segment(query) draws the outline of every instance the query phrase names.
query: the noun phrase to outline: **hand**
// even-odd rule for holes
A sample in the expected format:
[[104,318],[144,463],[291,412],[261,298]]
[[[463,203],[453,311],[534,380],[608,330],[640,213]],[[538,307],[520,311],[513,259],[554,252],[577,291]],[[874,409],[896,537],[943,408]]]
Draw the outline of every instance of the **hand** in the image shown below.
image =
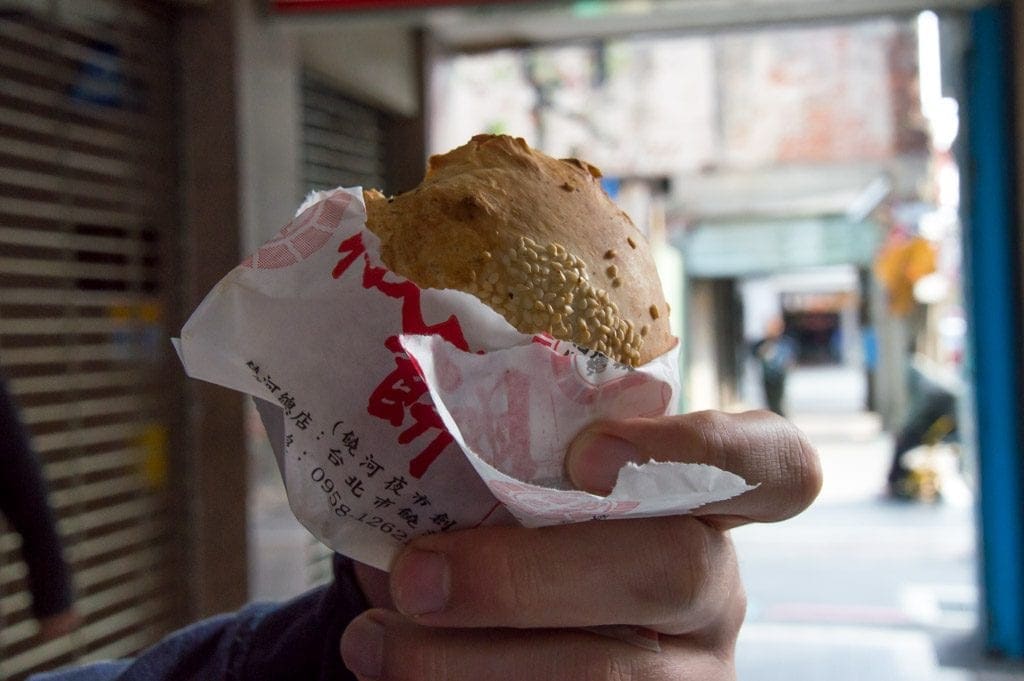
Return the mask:
[[39,631],[38,636],[42,642],[50,641],[70,633],[78,628],[81,622],[81,618],[73,608],[60,613],[38,619]]
[[[820,489],[821,477],[815,452],[790,422],[766,411],[738,415],[704,412],[680,416],[603,422],[587,429],[576,439],[567,458],[568,473],[578,487],[602,494],[610,490],[623,463],[655,460],[711,463],[761,486],[734,499],[709,505],[689,516],[603,521],[536,529],[491,527],[416,538],[397,558],[390,575],[390,595],[396,612],[374,608],[353,621],[342,637],[341,652],[346,664],[361,680],[428,681],[473,681],[498,677],[510,681],[574,680],[661,681],[680,679],[719,681],[735,678],[733,650],[747,606],[728,529],[750,521],[769,522],[791,517],[810,505]],[[609,624],[637,625],[660,632],[660,654],[578,629]],[[388,577],[360,566],[359,575],[369,594],[374,594],[373,581]]]

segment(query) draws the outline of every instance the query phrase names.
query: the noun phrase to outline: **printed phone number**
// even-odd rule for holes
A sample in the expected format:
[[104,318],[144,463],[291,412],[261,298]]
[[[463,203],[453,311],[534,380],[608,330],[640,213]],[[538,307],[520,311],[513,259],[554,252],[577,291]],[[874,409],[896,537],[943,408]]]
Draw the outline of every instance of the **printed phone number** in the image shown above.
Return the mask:
[[325,470],[321,467],[317,467],[311,470],[311,480],[319,485],[321,490],[326,494],[328,502],[336,516],[360,522],[370,527],[375,528],[399,542],[403,542],[410,538],[407,531],[397,528],[394,524],[379,516],[366,512],[356,515],[351,507],[343,503],[341,495],[334,481],[328,477]]

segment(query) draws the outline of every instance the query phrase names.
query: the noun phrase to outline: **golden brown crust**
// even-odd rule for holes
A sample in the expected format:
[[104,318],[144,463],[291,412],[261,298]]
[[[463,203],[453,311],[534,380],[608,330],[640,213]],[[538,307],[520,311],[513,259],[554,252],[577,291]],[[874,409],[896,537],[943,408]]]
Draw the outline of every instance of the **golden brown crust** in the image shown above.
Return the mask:
[[475,295],[524,333],[544,332],[601,351],[616,360],[639,366],[669,350],[675,343],[668,326],[668,309],[647,243],[625,213],[608,198],[599,184],[600,171],[577,159],[556,160],[529,148],[523,139],[479,134],[464,146],[430,159],[426,176],[416,189],[389,199],[374,190],[365,192],[369,229],[381,238],[383,260],[390,269],[424,287],[458,289]]

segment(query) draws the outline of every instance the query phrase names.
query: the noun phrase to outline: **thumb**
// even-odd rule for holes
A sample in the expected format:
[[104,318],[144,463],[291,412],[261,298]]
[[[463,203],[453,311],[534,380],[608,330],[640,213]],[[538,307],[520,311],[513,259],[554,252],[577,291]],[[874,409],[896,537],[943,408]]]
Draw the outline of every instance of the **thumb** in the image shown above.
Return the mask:
[[641,453],[640,449],[634,442],[608,432],[613,426],[611,422],[592,425],[581,431],[570,445],[566,458],[566,472],[569,478],[578,489],[601,495],[607,495],[612,491],[616,483],[620,469],[628,463],[644,463],[650,459]]

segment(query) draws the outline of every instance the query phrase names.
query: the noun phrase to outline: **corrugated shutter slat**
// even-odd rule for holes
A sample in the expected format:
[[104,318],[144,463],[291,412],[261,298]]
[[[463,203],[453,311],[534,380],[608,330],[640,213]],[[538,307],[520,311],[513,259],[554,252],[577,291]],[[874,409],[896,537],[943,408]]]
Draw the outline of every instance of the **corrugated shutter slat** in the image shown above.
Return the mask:
[[307,71],[303,75],[303,163],[305,184],[308,190],[331,188],[339,186],[362,186],[368,188],[384,188],[383,127],[383,113],[347,96],[315,73]]
[[179,409],[168,383],[179,380],[165,319],[170,300],[167,257],[174,254],[176,189],[174,109],[173,10],[149,0],[48,0],[0,15],[0,370],[18,405],[50,488],[50,500],[72,572],[83,626],[71,636],[40,644],[18,538],[0,516],[0,681],[13,681],[63,664],[132,654],[177,626],[180,613],[177,522],[166,484],[170,463],[166,437]]

